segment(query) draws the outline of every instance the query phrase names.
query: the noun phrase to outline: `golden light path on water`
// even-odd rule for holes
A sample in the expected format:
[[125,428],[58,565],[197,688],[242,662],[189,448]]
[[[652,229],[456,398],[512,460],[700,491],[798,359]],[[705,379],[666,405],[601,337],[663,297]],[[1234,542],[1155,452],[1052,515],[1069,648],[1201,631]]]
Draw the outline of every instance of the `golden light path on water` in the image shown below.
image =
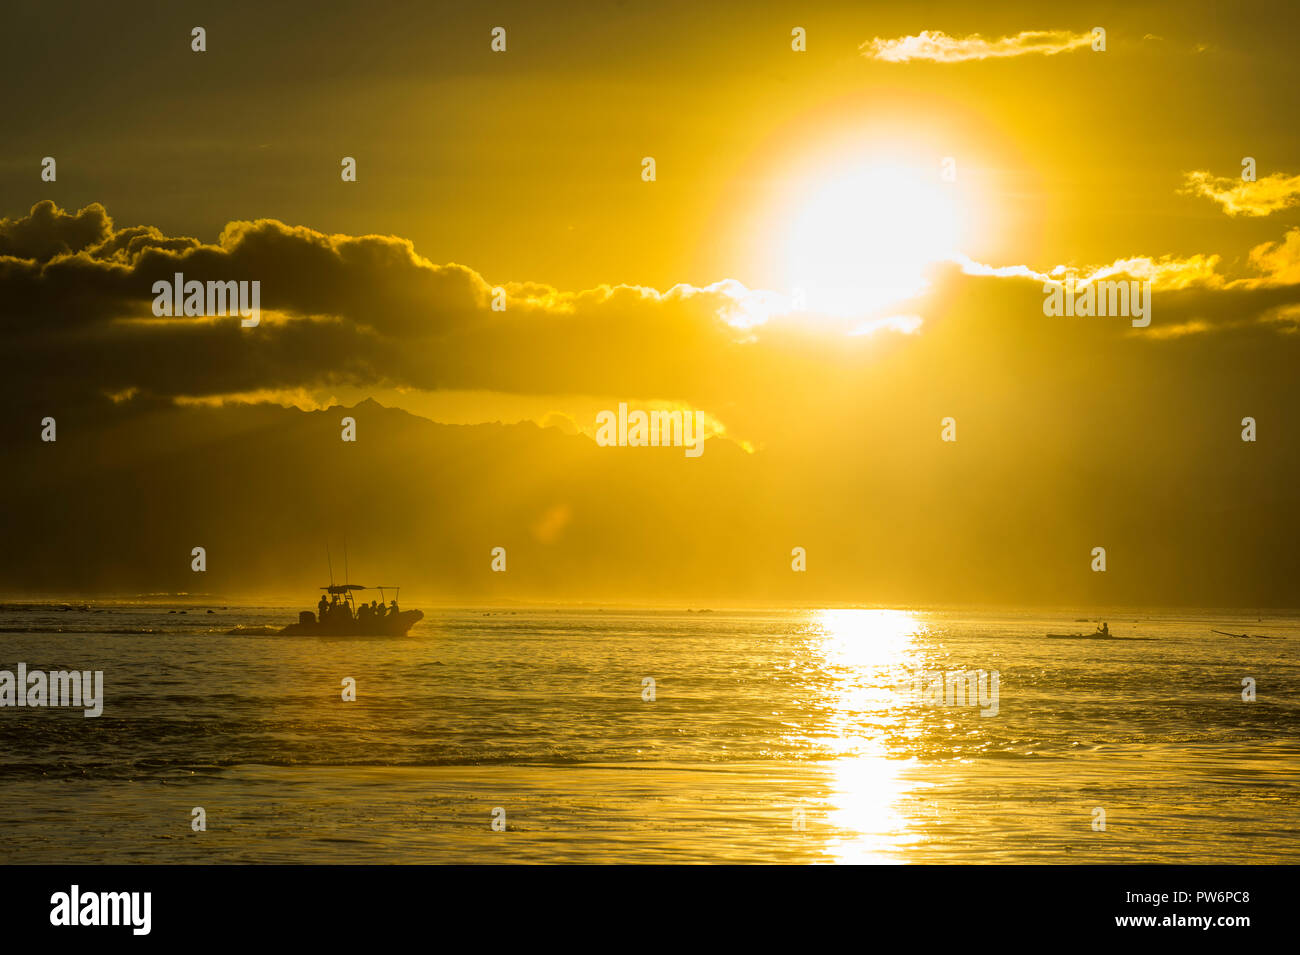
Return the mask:
[[835,737],[827,742],[840,754],[832,763],[832,789],[826,821],[831,832],[826,849],[836,861],[850,863],[900,862],[899,850],[909,838],[909,823],[898,804],[909,787],[902,776],[911,761],[888,758],[886,738],[920,733],[913,720],[911,730],[904,721],[908,703],[900,691],[907,674],[920,668],[917,645],[929,630],[924,621],[909,612],[893,610],[829,610],[819,613],[817,623],[823,632],[824,669],[835,677],[832,725]]

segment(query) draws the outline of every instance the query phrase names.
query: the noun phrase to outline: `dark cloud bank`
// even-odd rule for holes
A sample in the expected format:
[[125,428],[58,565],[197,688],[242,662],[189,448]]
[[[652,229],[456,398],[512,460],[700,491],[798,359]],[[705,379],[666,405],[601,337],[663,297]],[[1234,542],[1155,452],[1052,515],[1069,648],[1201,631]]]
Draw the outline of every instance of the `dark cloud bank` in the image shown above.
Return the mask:
[[[1,567],[12,593],[201,590],[250,595],[316,586],[324,541],[342,539],[375,574],[444,600],[573,599],[715,603],[999,603],[1296,606],[1300,512],[1294,490],[1300,455],[1292,286],[1274,282],[1156,293],[1153,331],[1197,322],[1194,335],[1144,335],[1121,320],[1044,318],[1037,282],[942,272],[918,334],[832,335],[796,315],[742,330],[724,321],[737,302],[722,290],[607,288],[574,293],[484,277],[463,266],[430,264],[401,238],[330,236],[268,220],[230,224],[216,243],[115,226],[99,205],[70,214],[41,202],[26,216],[0,221],[0,316],[8,346],[3,441],[8,479]],[[339,441],[340,408],[310,413],[276,406],[176,407],[173,398],[344,385],[362,387],[475,388],[544,395],[579,394],[691,402],[757,442],[756,454],[715,439],[694,461],[671,449],[599,449],[587,438],[533,425],[448,427],[369,402],[358,407],[359,443]],[[189,280],[260,280],[264,323],[242,330],[237,319],[154,319],[151,284],[180,270]],[[188,570],[189,549],[208,546],[211,570],[200,584]],[[1094,545],[1108,547],[1110,571],[1091,574],[1087,555]],[[510,572],[489,573],[491,547],[509,548]],[[809,548],[809,573],[790,572],[790,547]],[[40,443],[40,418],[58,416],[59,442]],[[938,441],[941,417],[957,417],[959,441]],[[1240,441],[1241,417],[1258,419],[1259,442]],[[494,283],[510,293],[506,312],[490,310]]]

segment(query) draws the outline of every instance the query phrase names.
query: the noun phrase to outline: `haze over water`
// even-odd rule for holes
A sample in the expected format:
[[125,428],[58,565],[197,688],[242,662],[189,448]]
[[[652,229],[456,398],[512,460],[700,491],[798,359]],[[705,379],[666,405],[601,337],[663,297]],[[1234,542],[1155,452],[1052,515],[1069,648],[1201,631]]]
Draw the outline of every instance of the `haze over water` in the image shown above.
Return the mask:
[[[224,634],[228,628],[293,620],[287,608],[190,609],[183,617],[155,606],[95,605],[90,612],[8,607],[0,613],[1,669],[101,669],[106,698],[102,717],[86,720],[79,709],[0,709],[0,862],[1012,862],[1295,862],[1300,782],[1300,668],[1294,660],[1300,617],[1130,613],[1107,617],[1114,634],[1141,640],[1049,640],[1044,633],[1091,631],[1094,623],[1065,616],[884,610],[733,612],[432,610],[407,638],[306,638]],[[1000,675],[997,715],[983,717],[978,707],[927,706],[909,693],[914,674],[996,670]],[[190,831],[191,809],[206,809],[208,832]],[[340,700],[344,677],[356,679],[357,702]],[[1273,636],[1249,640],[1213,635],[1211,629]],[[1258,700],[1242,701],[1244,677],[1256,680]],[[505,809],[507,831],[492,831],[492,811]],[[1106,810],[1106,832],[1092,831],[1096,807]],[[642,699],[645,677],[655,679],[655,700]]]

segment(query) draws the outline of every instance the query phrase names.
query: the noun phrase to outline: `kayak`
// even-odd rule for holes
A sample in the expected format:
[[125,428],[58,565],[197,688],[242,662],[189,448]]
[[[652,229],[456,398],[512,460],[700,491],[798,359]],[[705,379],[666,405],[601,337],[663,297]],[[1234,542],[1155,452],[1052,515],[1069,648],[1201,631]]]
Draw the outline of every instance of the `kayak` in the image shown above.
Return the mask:
[[1134,636],[1121,636],[1113,633],[1109,634],[1091,633],[1060,634],[1048,633],[1046,638],[1063,639],[1096,640],[1117,641],[1143,641],[1155,639],[1150,637]]

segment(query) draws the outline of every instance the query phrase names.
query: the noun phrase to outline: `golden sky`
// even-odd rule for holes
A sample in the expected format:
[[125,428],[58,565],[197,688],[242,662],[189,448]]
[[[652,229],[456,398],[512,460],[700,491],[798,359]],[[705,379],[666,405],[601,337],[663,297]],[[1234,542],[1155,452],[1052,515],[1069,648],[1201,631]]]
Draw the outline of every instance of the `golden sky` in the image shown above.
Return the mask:
[[[684,591],[831,599],[1197,599],[1216,580],[1218,602],[1287,602],[1295,558],[1268,535],[1298,522],[1287,484],[1297,458],[1295,375],[1300,293],[1300,160],[1295,138],[1294,11],[1282,5],[1063,4],[759,4],[574,5],[282,4],[174,9],[174,5],[19,4],[5,14],[18,44],[0,65],[10,102],[0,166],[0,277],[11,344],[27,357],[6,388],[20,413],[81,415],[83,406],[218,411],[232,399],[312,411],[369,398],[445,425],[534,422],[564,441],[591,441],[597,414],[620,403],[698,410],[711,435],[709,493],[672,503],[683,534],[711,520],[772,558],[731,575],[695,540],[631,550],[661,576],[683,548],[692,555]],[[550,559],[570,572],[518,594],[637,596],[637,586],[593,567],[622,531],[582,515],[590,491],[576,477],[525,518],[532,547],[580,549]],[[221,318],[158,322],[150,312],[152,282],[180,271],[195,279],[260,280],[264,324],[249,330]],[[1065,273],[1152,282],[1152,322],[1044,316],[1044,282]],[[1070,579],[1075,552],[1108,535],[1125,538],[1159,593]],[[838,555],[815,590],[789,583],[789,548],[807,538]],[[667,505],[655,476],[630,458],[612,490]],[[1261,421],[1257,446],[1239,440],[1245,415]],[[958,442],[938,441],[944,416],[958,420]],[[356,158],[357,182],[340,180],[342,157]],[[205,27],[207,50],[191,50],[193,26]],[[40,179],[45,156],[57,159],[57,180]],[[506,51],[490,49],[495,26],[506,28]],[[496,287],[506,290],[506,311],[490,308]],[[974,563],[976,582],[952,582]]]

